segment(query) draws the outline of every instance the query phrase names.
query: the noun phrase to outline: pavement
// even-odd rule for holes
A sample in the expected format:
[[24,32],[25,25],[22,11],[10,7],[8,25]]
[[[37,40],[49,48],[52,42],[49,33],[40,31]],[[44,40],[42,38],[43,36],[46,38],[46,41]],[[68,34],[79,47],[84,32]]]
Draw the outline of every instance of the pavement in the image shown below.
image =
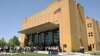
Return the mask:
[[[65,56],[100,56],[100,55],[93,55],[85,53],[86,54],[74,52],[61,52],[63,53],[59,53],[58,55]],[[19,53],[8,53],[2,52],[1,54],[0,52],[0,56],[9,56],[14,55]],[[45,52],[39,52],[43,54],[48,54]]]
[[74,52],[68,52],[66,53],[59,53],[59,55],[64,56],[94,56],[96,55],[86,54]]
[[8,53],[2,52],[1,54],[0,52],[0,56],[5,56],[17,54],[18,53]]

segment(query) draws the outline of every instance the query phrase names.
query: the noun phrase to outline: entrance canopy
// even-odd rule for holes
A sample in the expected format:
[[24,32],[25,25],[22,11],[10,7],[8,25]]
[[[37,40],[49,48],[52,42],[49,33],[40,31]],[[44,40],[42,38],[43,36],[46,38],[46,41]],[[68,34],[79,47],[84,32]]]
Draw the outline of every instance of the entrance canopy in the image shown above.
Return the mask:
[[27,34],[31,34],[41,32],[50,30],[58,28],[58,25],[50,22],[47,22],[47,23],[35,26],[24,30],[19,31],[19,33]]

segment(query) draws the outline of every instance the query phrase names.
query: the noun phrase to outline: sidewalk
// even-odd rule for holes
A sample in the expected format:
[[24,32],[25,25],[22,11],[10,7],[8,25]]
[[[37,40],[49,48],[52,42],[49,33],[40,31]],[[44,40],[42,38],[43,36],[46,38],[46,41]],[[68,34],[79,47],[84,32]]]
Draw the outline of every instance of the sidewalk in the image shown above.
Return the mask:
[[17,53],[8,53],[2,52],[1,51],[0,56],[5,55],[10,55],[19,54]]

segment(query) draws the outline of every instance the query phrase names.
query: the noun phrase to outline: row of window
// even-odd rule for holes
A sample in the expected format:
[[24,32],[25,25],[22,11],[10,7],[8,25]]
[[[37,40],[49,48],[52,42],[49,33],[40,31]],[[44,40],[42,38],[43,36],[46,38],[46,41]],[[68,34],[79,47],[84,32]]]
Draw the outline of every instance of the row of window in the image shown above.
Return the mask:
[[91,51],[94,49],[94,44],[89,44],[88,46],[88,50]]
[[90,44],[91,47],[94,48],[94,44]]
[[[90,44],[91,47],[94,48],[94,44]],[[100,43],[98,41],[97,45],[100,46]]]
[[32,41],[33,42],[35,46],[59,46],[59,29],[54,29],[56,30],[50,30],[52,31],[43,32],[34,34],[30,34],[26,36],[29,38],[28,41],[28,43],[31,39]]

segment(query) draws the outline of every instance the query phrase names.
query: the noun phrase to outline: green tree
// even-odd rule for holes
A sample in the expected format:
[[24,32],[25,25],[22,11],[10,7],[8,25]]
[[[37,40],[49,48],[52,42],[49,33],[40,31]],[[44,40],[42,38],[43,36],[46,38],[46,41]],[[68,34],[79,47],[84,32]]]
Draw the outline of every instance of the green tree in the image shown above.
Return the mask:
[[8,45],[10,47],[14,47],[20,45],[20,43],[18,37],[15,36],[9,40]]
[[2,47],[6,45],[6,42],[3,37],[2,39],[1,37],[0,42],[0,46]]
[[29,46],[33,46],[33,44],[32,40],[29,40],[28,44]]

